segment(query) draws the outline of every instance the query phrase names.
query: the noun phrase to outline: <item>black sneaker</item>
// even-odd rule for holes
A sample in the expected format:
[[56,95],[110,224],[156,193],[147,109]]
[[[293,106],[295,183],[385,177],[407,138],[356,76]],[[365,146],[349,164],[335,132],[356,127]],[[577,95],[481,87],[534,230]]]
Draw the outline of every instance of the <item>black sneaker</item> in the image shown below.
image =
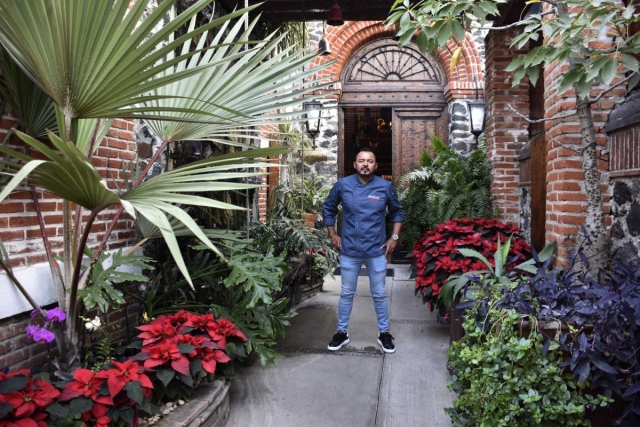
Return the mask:
[[392,341],[394,339],[392,335],[390,333],[386,332],[384,333],[380,333],[378,337],[378,343],[382,348],[385,353],[393,353],[396,351],[395,346]]
[[341,348],[345,345],[349,343],[348,333],[338,331],[333,337],[331,341],[328,346],[328,350],[335,351],[339,350]]

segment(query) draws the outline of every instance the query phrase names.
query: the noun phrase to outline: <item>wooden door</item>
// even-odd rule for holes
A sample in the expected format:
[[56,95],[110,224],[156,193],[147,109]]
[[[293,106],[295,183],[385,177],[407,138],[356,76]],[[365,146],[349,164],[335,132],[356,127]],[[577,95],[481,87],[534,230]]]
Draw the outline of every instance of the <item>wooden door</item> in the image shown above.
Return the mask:
[[419,164],[422,152],[425,148],[433,155],[431,137],[434,135],[446,141],[447,135],[447,115],[445,105],[433,105],[428,107],[418,108],[394,108],[393,119],[393,177],[395,183],[403,175],[417,168]]

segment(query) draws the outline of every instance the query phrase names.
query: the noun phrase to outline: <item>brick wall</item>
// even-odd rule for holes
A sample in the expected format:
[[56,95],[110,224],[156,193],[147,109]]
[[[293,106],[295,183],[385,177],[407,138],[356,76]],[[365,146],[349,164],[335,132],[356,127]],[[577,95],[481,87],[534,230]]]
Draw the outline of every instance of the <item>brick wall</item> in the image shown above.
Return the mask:
[[[547,243],[555,241],[559,244],[557,263],[566,264],[571,254],[573,244],[571,239],[578,235],[580,226],[585,223],[587,209],[581,153],[579,147],[581,142],[580,127],[577,114],[567,116],[567,112],[575,111],[576,101],[573,91],[558,93],[556,83],[566,70],[566,66],[562,67],[553,64],[544,69],[544,126],[546,146],[546,200],[545,239]],[[518,208],[518,184],[520,173],[517,158],[519,152],[528,139],[528,122],[508,108],[512,107],[523,116],[530,117],[529,83],[525,80],[512,88],[512,74],[504,71],[506,66],[516,57],[526,54],[526,50],[509,49],[510,42],[518,33],[516,29],[491,31],[486,38],[486,98],[488,106],[488,116],[486,129],[488,153],[493,166],[493,176],[492,193],[495,198],[501,220],[518,225],[523,215]],[[625,88],[617,88],[592,106],[595,133],[598,144],[602,149],[608,142],[604,127],[612,107],[625,96]],[[611,191],[608,174],[608,157],[599,151],[600,184],[603,195],[603,210],[609,225]],[[599,87],[591,92],[592,98],[599,94]]]
[[[28,266],[47,261],[38,221],[32,191],[26,187],[21,187],[0,204],[0,237],[6,246],[13,267]],[[123,189],[123,179],[129,172],[123,172],[123,165],[128,166],[129,162],[137,159],[133,122],[126,120],[115,120],[105,139],[91,161],[111,188],[115,188],[115,182]],[[62,200],[54,195],[37,188],[36,192],[47,231],[54,252],[60,255],[62,248]],[[132,219],[124,214],[116,225],[108,241],[106,249],[110,250],[135,244],[136,237]],[[101,212],[92,226],[92,232],[88,242],[91,247],[95,246],[102,238],[114,214],[115,209],[108,209]],[[4,139],[6,132],[15,122],[9,110],[5,110],[0,123],[0,140]],[[22,146],[16,136],[11,136],[10,143],[18,146]]]
[[[384,22],[376,21],[347,21],[343,26],[330,26],[326,28],[325,37],[332,47],[330,55],[320,56],[312,63],[312,67],[330,61],[335,61],[333,65],[319,72],[316,78],[326,78],[333,76],[334,81],[339,81],[350,58],[359,48],[378,39],[394,37],[395,33],[394,28],[385,28]],[[464,40],[452,40],[448,42],[447,49],[440,49],[435,55],[447,74],[447,86],[445,92],[447,100],[465,98],[475,98],[475,75],[482,86],[482,71],[483,61],[479,54],[472,36],[468,33]],[[462,48],[461,58],[457,66],[452,69],[450,65],[451,61],[451,53],[458,47]]]
[[[579,234],[579,227],[585,223],[587,207],[582,164],[582,155],[578,148],[581,142],[580,125],[577,116],[573,115],[566,118],[547,121],[544,126],[547,139],[547,199],[546,238],[547,242],[555,241],[559,242],[558,258],[560,263],[566,263],[571,254],[573,244],[571,240]],[[572,90],[559,95],[555,83],[565,70],[557,66],[549,66],[545,71],[544,75],[546,91],[545,96],[545,118],[549,119],[576,108],[575,94]],[[614,90],[600,101],[592,106],[595,134],[597,143],[602,149],[607,143],[607,137],[604,128],[609,113],[614,105],[613,99],[623,97],[626,91],[623,87]],[[603,194],[603,210],[609,226],[611,219],[608,215],[610,211],[611,190],[608,178],[608,158],[600,155],[598,168],[601,173],[600,187]],[[596,96],[599,92],[597,87],[590,96]]]
[[511,107],[524,116],[529,116],[529,84],[525,81],[512,88],[512,73],[503,71],[516,55],[526,54],[526,50],[517,50],[509,47],[512,40],[518,33],[514,30],[503,30],[499,31],[491,31],[486,38],[486,51],[485,98],[487,105],[486,135],[487,139],[487,154],[493,166],[493,179],[491,189],[498,212],[498,218],[502,221],[519,225],[520,219],[518,188],[519,180],[518,157],[521,149],[528,142],[528,124],[526,120],[515,113]]
[[[48,344],[35,343],[26,336],[26,329],[29,325],[38,323],[31,318],[28,312],[0,320],[0,369],[8,368],[12,371],[27,368],[47,370],[51,368],[47,365],[53,361],[57,353],[55,343]],[[127,304],[118,310],[114,310],[106,315],[100,314],[101,320],[109,332],[109,336],[112,342],[123,339],[127,341],[137,334],[135,327],[140,316],[139,307],[131,297],[125,297]],[[95,309],[83,316],[93,318],[98,314]],[[87,343],[92,339],[87,334],[85,338]],[[56,306],[53,305],[45,308],[49,309]],[[131,291],[135,291],[133,284]],[[126,318],[128,316],[128,329]]]

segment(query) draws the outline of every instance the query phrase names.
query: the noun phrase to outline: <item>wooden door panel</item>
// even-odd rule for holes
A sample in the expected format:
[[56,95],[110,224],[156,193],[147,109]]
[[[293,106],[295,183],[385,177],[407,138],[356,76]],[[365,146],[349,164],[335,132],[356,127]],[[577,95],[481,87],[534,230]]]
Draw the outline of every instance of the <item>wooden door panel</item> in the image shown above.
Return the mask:
[[413,170],[419,166],[420,159],[422,152],[425,148],[431,153],[433,153],[431,140],[431,135],[435,135],[441,138],[440,132],[439,119],[445,109],[444,106],[436,106],[431,107],[410,109],[394,109],[393,120],[393,178],[395,183],[403,175]]

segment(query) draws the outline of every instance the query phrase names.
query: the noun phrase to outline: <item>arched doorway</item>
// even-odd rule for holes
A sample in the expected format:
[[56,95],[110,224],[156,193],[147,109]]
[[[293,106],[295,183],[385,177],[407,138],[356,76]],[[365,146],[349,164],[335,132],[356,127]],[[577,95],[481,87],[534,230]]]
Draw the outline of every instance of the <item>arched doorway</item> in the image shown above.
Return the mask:
[[395,181],[401,176],[417,167],[423,149],[431,150],[431,134],[447,141],[448,123],[447,103],[445,97],[446,75],[437,59],[430,55],[421,53],[414,43],[400,49],[393,38],[385,38],[365,44],[350,57],[342,73],[342,93],[338,105],[339,123],[338,172],[340,177],[352,174],[352,164],[356,151],[363,146],[369,146],[377,155],[379,166],[378,173],[387,179]]

